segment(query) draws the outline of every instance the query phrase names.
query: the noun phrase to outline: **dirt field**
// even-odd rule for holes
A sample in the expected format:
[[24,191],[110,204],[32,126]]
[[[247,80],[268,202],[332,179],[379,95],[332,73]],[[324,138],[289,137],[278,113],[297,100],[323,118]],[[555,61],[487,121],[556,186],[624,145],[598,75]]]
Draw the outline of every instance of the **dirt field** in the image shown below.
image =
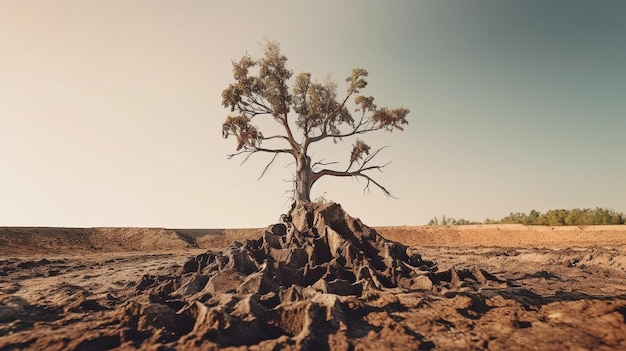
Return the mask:
[[[261,236],[265,229],[215,230],[175,230],[140,228],[0,228],[0,350],[86,350],[131,349],[178,350],[200,348],[262,349],[399,350],[626,350],[626,226],[560,227],[530,227],[515,225],[481,225],[453,227],[381,227],[376,230],[388,239],[410,246],[425,259],[436,262],[439,271],[475,272],[457,285],[414,291],[394,289],[359,298],[348,296],[333,297],[332,304],[323,315],[310,318],[323,321],[314,345],[300,343],[297,332],[276,329],[250,343],[242,344],[209,333],[200,338],[191,335],[198,330],[201,310],[190,310],[178,301],[162,302],[163,287],[158,280],[185,271],[189,260],[211,249],[223,249],[234,242]],[[293,318],[293,323],[303,323],[297,315],[281,315],[283,319]],[[228,319],[212,321],[228,330]]]

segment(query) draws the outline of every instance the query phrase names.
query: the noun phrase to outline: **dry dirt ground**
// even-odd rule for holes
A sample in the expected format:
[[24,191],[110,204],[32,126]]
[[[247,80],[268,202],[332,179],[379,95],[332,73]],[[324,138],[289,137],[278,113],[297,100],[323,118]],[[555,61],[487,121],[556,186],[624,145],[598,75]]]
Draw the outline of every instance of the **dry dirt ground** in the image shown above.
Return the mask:
[[[234,242],[262,236],[264,229],[216,230],[174,230],[142,228],[0,228],[0,350],[74,350],[143,349],[166,350],[225,348],[238,349],[425,350],[626,350],[626,226],[562,227],[531,227],[511,225],[483,225],[455,227],[387,227],[375,228],[385,237],[412,247],[425,259],[436,262],[440,271],[483,272],[457,284],[429,290],[407,291],[394,289],[364,298],[339,296],[322,317],[316,344],[303,344],[286,328],[246,345],[229,339],[203,344],[189,335],[199,328],[179,310],[185,309],[174,301],[169,306],[153,303],[160,291],[149,290],[158,280],[186,269],[187,262],[210,249],[223,249]],[[303,323],[298,316],[281,315],[285,323]],[[342,323],[332,323],[337,313],[341,313]]]

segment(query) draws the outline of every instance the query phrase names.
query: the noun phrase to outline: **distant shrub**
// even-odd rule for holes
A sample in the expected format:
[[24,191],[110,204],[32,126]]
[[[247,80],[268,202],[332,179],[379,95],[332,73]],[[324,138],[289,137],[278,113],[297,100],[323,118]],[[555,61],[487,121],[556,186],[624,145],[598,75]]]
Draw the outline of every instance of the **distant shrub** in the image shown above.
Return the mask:
[[444,214],[440,221],[436,216],[428,222],[428,225],[456,225],[479,224],[514,224],[533,225],[556,226],[578,226],[582,228],[589,225],[621,225],[626,224],[626,216],[622,213],[609,209],[597,207],[595,209],[587,208],[582,209],[576,208],[570,210],[560,209],[549,210],[544,214],[536,210],[532,210],[527,214],[519,212],[514,213],[512,212],[507,216],[501,219],[497,220],[487,218],[482,222],[475,222],[462,219],[457,220],[453,218],[447,218]]
[[470,221],[471,220],[461,219],[449,218],[444,215],[443,214],[441,221],[439,221],[437,217],[432,218],[428,223],[428,225],[464,225],[481,224],[480,222]]

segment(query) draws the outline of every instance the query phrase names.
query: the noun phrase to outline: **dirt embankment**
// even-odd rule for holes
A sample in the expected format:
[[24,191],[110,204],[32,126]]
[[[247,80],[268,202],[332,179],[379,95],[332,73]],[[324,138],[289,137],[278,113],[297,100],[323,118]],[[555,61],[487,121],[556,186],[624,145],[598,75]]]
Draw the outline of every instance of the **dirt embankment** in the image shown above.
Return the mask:
[[603,246],[607,247],[626,246],[626,225],[588,226],[568,226],[556,227],[509,224],[507,225],[474,225],[452,226],[393,226],[376,228],[381,234],[391,240],[397,241],[407,245],[428,246],[465,247],[471,246],[494,247],[513,247],[530,248],[540,247]]
[[[171,250],[224,248],[236,241],[240,242],[259,237],[263,234],[265,228],[231,229],[176,229],[154,228],[65,228],[43,227],[0,227],[0,256],[38,254],[36,253],[55,254],[98,252],[114,252]],[[468,225],[466,226],[387,226],[374,228],[382,235],[389,240],[397,241],[405,245],[428,247],[509,247],[532,248],[573,247],[619,247],[626,246],[626,226],[602,226],[558,227],[512,225]]]
[[141,251],[180,250],[199,248],[223,248],[235,241],[240,241],[261,235],[264,229],[176,229],[154,228],[117,228],[113,227],[97,228],[68,228],[46,227],[0,227],[0,256],[43,254],[80,254],[94,252],[118,252]]

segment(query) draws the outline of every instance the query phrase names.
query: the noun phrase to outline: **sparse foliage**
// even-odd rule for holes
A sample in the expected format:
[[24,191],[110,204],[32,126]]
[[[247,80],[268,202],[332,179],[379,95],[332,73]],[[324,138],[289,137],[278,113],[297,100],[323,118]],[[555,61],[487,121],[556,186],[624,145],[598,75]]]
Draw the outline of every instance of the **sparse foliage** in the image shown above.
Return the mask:
[[[275,154],[262,172],[261,177],[280,154],[290,154],[294,159],[296,165],[294,195],[295,202],[310,202],[310,191],[315,182],[324,176],[353,177],[366,180],[365,191],[372,184],[389,196],[391,192],[371,177],[370,171],[381,171],[387,164],[373,164],[373,160],[383,148],[372,151],[371,147],[362,140],[357,139],[351,152],[347,168],[343,169],[327,168],[339,162],[312,161],[309,152],[310,144],[330,139],[336,142],[348,137],[379,131],[403,130],[409,110],[403,107],[391,109],[374,105],[374,98],[360,93],[367,85],[367,71],[360,68],[354,69],[346,79],[346,93],[339,99],[336,84],[330,80],[320,84],[313,80],[310,73],[302,72],[296,75],[291,90],[288,85],[293,74],[286,66],[287,58],[281,54],[279,46],[276,42],[267,42],[263,58],[256,60],[247,55],[238,61],[233,61],[233,76],[235,81],[222,92],[223,105],[234,114],[227,117],[222,127],[223,138],[235,137],[237,141],[236,152],[228,157],[245,154],[249,156],[259,152]],[[272,135],[264,135],[254,122],[259,118],[272,118],[283,132]],[[272,139],[272,147],[264,147]],[[275,147],[277,141],[280,146]]]
[[324,192],[324,194],[319,196],[316,198],[315,198],[313,202],[319,204],[326,204],[332,202],[326,198],[326,192]]

